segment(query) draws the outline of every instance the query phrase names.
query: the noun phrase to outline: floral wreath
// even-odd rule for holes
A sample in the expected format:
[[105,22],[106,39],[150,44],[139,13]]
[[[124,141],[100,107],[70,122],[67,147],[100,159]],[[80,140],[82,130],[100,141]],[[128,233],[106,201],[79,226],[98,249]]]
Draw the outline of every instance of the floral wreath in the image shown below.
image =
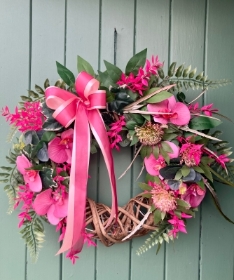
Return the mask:
[[[11,212],[20,205],[19,224],[20,232],[28,247],[32,256],[35,260],[44,238],[43,220],[55,226],[60,233],[59,241],[63,240],[63,244],[58,253],[67,252],[67,256],[74,263],[85,242],[89,245],[97,246],[93,239],[98,239],[107,246],[125,241],[152,232],[137,252],[138,256],[152,246],[158,245],[158,250],[163,242],[176,239],[179,232],[186,233],[186,220],[194,216],[207,191],[211,193],[218,210],[228,221],[233,223],[222,211],[214,187],[214,180],[234,187],[231,153],[228,143],[218,138],[221,132],[212,130],[221,123],[219,117],[223,117],[211,104],[200,107],[196,100],[210,88],[229,81],[211,81],[202,73],[196,75],[196,69],[182,65],[177,68],[175,62],[170,65],[167,75],[164,74],[163,65],[155,55],[150,62],[146,57],[146,48],[132,57],[128,62],[124,73],[116,66],[104,60],[106,71],[95,73],[91,65],[78,55],[78,75],[76,79],[71,71],[57,62],[57,71],[61,78],[54,86],[50,86],[48,79],[44,83],[45,90],[36,85],[35,91],[29,90],[27,96],[21,96],[22,101],[12,114],[6,105],[2,110],[2,114],[12,127],[11,139],[17,130],[22,132],[6,158],[14,167],[1,167],[3,171],[0,175],[9,199]],[[120,146],[135,146],[135,155],[133,161],[126,169],[123,175],[127,172],[138,155],[143,158],[142,170],[146,169],[145,181],[138,184],[143,192],[130,200],[124,207],[118,207],[115,175],[111,149],[120,150]],[[112,204],[111,208],[86,197],[89,159],[90,153],[96,153],[98,147],[103,155],[109,176],[112,193]],[[181,91],[189,89],[203,89],[199,96],[190,102],[186,101],[186,95]]]

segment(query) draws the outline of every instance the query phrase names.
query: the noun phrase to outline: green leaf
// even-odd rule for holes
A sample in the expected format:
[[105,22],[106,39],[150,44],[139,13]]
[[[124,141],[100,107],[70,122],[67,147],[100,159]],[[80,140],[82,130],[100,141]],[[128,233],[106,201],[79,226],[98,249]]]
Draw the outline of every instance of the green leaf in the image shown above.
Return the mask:
[[143,190],[146,191],[151,191],[152,189],[152,187],[145,183],[139,183],[139,187]]
[[58,62],[56,60],[57,70],[58,73],[62,79],[67,85],[71,87],[73,86],[75,82],[75,78],[73,73],[68,69],[64,66]]
[[104,60],[105,65],[109,76],[115,84],[119,79],[120,79],[122,72],[118,67]]
[[57,187],[57,183],[53,180],[53,169],[51,168],[44,167],[42,171],[40,171],[40,175],[42,182],[44,188],[48,188]]
[[184,65],[180,65],[177,70],[175,76],[177,77],[181,77],[184,67]]
[[168,72],[168,76],[171,77],[174,75],[176,66],[176,62],[173,62],[170,66]]
[[56,133],[52,131],[47,131],[45,132],[44,132],[42,136],[41,141],[45,142],[49,142],[56,137]]
[[174,179],[176,180],[180,180],[182,178],[182,174],[181,169],[177,171],[175,176]]
[[143,159],[146,157],[148,158],[151,154],[152,152],[152,147],[150,146],[143,146],[141,149],[140,153]]
[[27,102],[27,101],[31,102],[33,100],[29,97],[25,96],[20,96],[23,101]]
[[143,116],[139,114],[129,114],[130,116],[138,125],[142,125],[143,124],[145,120]]
[[109,88],[111,86],[115,86],[115,84],[109,75],[107,71],[104,72],[98,71],[98,76],[99,74],[98,78],[101,83],[101,85],[107,88]]
[[187,209],[189,209],[191,207],[189,203],[181,199],[176,199],[177,205],[178,205]]
[[39,86],[35,84],[35,89],[37,92],[38,93],[42,95],[44,95],[44,90]]
[[157,211],[156,209],[153,213],[154,221],[154,225],[157,225],[161,220],[161,211],[157,209]]
[[185,165],[183,165],[181,169],[182,176],[185,177],[188,175],[189,175],[190,171],[190,168]]
[[158,74],[161,79],[164,79],[165,75],[163,69],[164,68],[160,68],[156,71],[158,71]]
[[198,130],[203,130],[213,128],[221,124],[222,122],[219,120],[207,117],[201,116],[200,117],[196,117],[191,120],[189,124],[189,126],[191,129]]
[[39,95],[33,91],[32,90],[28,90],[28,92],[29,96],[35,98],[39,98]]
[[132,146],[136,144],[139,140],[139,138],[135,135],[133,135],[132,140],[130,144],[130,146]]
[[183,73],[183,77],[187,77],[189,72],[190,72],[191,68],[191,64],[190,66],[185,69],[184,69]]
[[133,73],[135,75],[137,74],[140,67],[144,67],[146,59],[147,51],[147,49],[144,49],[144,50],[136,54],[128,61],[125,71],[126,75],[130,75],[128,74]]
[[194,77],[196,73],[197,69],[196,67],[194,70],[193,70],[189,73],[189,77],[190,79]]
[[81,57],[79,56],[77,56],[77,65],[78,73],[84,71],[88,73],[94,77],[95,77],[95,73],[92,67],[89,62],[88,62]]
[[[161,91],[145,101],[148,103],[157,103],[167,99],[173,95],[169,92],[165,91]],[[153,88],[149,90],[147,94],[149,94],[159,89],[157,88]]]
[[204,174],[208,180],[209,179],[212,183],[213,181],[213,177],[211,173],[210,168],[208,167],[209,166],[202,163],[200,163],[199,166],[204,172]]
[[164,151],[168,153],[173,153],[173,151],[169,144],[167,144],[167,143],[162,141],[161,144]]
[[127,122],[125,126],[130,130],[134,130],[135,128],[136,125],[137,127],[137,123],[135,122],[136,121],[131,120],[127,121]]
[[153,147],[153,154],[156,159],[158,159],[159,155],[159,149],[158,145],[154,146]]

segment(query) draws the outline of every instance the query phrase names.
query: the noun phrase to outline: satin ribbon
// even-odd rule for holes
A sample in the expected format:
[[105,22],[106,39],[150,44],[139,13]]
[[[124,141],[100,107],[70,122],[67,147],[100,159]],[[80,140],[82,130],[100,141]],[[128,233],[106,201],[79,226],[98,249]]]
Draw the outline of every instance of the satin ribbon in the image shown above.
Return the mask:
[[106,92],[103,90],[98,90],[99,86],[99,82],[86,72],[81,72],[77,77],[75,83],[75,88],[79,96],[73,94],[67,91],[54,86],[48,87],[45,92],[46,102],[47,106],[55,111],[52,116],[66,128],[74,121],[74,130],[72,156],[71,165],[68,206],[67,225],[65,234],[62,246],[57,254],[59,254],[68,250],[73,253],[78,253],[82,250],[84,238],[85,214],[87,187],[89,159],[90,155],[90,128],[95,138],[98,143],[103,155],[109,175],[112,193],[112,205],[111,214],[107,226],[117,217],[118,209],[116,183],[113,160],[109,141],[101,114],[98,109],[102,109],[106,108]]

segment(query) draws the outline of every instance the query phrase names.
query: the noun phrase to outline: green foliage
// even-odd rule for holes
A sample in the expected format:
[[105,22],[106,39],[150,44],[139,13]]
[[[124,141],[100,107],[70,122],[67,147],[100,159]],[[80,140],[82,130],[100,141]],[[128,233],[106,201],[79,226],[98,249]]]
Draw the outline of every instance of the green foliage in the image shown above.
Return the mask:
[[206,116],[199,116],[194,118],[190,121],[189,126],[191,129],[198,130],[204,130],[213,128],[221,124],[222,122],[218,119],[211,118]]
[[19,184],[23,184],[23,178],[16,168],[15,163],[15,159],[16,161],[17,154],[11,151],[10,150],[9,155],[9,156],[5,157],[10,164],[14,164],[14,167],[9,167],[1,166],[2,173],[0,173],[0,183],[2,183],[6,186],[4,186],[4,190],[6,193],[8,197],[9,203],[9,207],[7,212],[10,214],[13,212],[15,201],[17,197],[18,188]]
[[23,229],[19,232],[22,234],[22,238],[24,239],[28,249],[31,257],[34,262],[36,262],[38,258],[40,248],[42,247],[42,243],[44,242],[44,235],[45,237],[44,231],[44,227],[40,219],[33,210],[29,214],[31,218],[31,221],[26,221],[25,220]]
[[163,80],[158,83],[159,86],[165,86],[169,84],[175,84],[174,90],[180,91],[184,88],[186,91],[190,88],[194,90],[213,88],[217,88],[217,87],[225,85],[230,84],[230,81],[225,79],[221,80],[215,81],[208,80],[208,76],[204,76],[204,72],[199,73],[195,78],[195,76],[197,69],[197,68],[191,70],[191,65],[186,68],[182,65],[180,65],[177,69],[176,66],[176,62],[173,62],[169,67],[168,74],[169,75],[165,76],[164,71],[161,67],[158,71],[159,77]]
[[59,75],[66,84],[71,87],[73,86],[75,82],[75,78],[73,73],[68,69],[64,66],[58,62],[56,62],[57,70],[57,71]]
[[170,226],[170,225],[166,223],[162,223],[162,224],[160,227],[160,229],[156,229],[155,231],[150,234],[149,239],[148,237],[145,241],[145,244],[140,247],[136,252],[137,255],[139,256],[147,251],[152,248],[152,247],[157,245],[158,247],[157,252],[156,252],[157,254],[163,242],[165,241],[169,244],[169,240],[173,240],[173,236],[168,234],[168,230]]
[[137,74],[140,67],[144,67],[146,59],[147,51],[147,49],[144,49],[144,50],[134,55],[128,62],[126,66],[125,72],[127,76],[128,75],[131,73],[133,73],[135,75]]
[[92,66],[91,66],[89,62],[86,61],[86,60],[79,56],[77,56],[77,65],[78,73],[82,72],[83,71],[87,72],[88,73],[92,76],[94,77],[95,75],[95,73]]
[[[146,103],[157,103],[167,99],[173,95],[170,92],[166,91],[162,91],[160,92],[146,100]],[[153,92],[158,90],[160,88],[152,88],[144,93],[146,94],[144,95],[147,95],[153,93]]]

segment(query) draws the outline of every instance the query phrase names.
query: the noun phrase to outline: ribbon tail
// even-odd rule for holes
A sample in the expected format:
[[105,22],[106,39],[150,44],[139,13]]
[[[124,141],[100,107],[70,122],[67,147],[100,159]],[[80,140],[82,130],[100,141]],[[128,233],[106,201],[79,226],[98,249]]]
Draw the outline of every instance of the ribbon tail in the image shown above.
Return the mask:
[[78,253],[82,250],[84,239],[85,216],[86,202],[87,189],[88,171],[90,152],[90,132],[87,113],[86,108],[80,103],[78,104],[76,115],[76,119],[74,127],[73,147],[72,152],[72,157],[70,177],[69,192],[68,208],[67,223],[66,230],[62,246],[57,254],[59,254],[69,250],[73,253]]
[[109,176],[110,180],[112,195],[112,203],[111,214],[107,223],[106,227],[110,225],[113,220],[117,218],[118,212],[117,192],[116,187],[116,181],[115,176],[113,159],[112,155],[109,141],[103,120],[101,115],[99,111],[97,110],[92,110],[88,111],[88,116],[90,127],[94,136],[98,143],[103,155],[105,161]]

